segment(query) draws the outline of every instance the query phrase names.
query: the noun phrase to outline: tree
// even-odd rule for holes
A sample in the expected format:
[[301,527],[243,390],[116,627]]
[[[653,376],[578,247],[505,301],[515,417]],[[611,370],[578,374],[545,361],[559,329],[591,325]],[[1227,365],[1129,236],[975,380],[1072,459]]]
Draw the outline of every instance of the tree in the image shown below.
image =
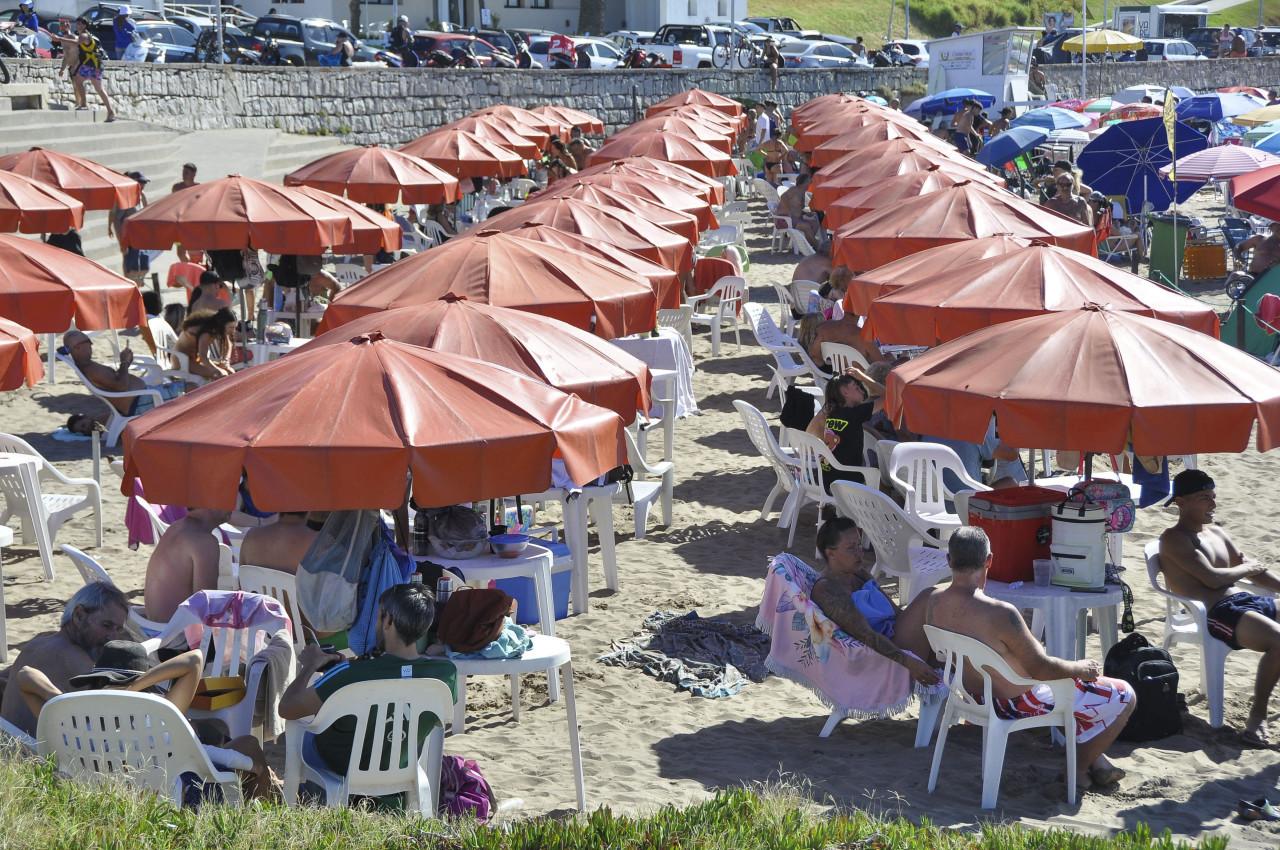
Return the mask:
[[350,22],[350,31],[358,38],[360,38],[361,24],[361,0],[349,0]]
[[604,14],[605,0],[581,0],[579,14],[579,31],[585,33],[591,33],[597,36],[603,36],[605,29],[605,19]]

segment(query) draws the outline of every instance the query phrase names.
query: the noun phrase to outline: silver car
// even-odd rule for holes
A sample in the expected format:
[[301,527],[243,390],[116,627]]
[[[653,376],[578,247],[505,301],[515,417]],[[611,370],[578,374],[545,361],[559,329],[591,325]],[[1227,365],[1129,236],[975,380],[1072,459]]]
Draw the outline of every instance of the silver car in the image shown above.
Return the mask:
[[796,41],[783,45],[780,49],[786,68],[871,67],[867,61],[853,53],[849,48],[833,42],[821,41]]

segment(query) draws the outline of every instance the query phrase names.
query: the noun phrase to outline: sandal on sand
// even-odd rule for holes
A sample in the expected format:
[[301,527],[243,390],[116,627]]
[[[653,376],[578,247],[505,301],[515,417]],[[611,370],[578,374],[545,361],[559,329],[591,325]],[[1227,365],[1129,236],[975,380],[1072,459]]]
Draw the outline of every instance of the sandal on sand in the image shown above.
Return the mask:
[[1238,801],[1238,811],[1241,817],[1248,821],[1264,820],[1271,821],[1280,821],[1280,810],[1273,806],[1263,797],[1251,802],[1243,800]]
[[1127,775],[1124,770],[1113,765],[1103,769],[1090,769],[1089,773],[1094,785],[1101,786],[1111,785],[1117,783]]

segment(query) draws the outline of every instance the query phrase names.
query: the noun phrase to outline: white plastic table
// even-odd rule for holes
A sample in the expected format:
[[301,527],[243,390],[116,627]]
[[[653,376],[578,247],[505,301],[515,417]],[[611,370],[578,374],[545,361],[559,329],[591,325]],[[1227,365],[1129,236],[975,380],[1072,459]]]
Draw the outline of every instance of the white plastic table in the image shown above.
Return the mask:
[[508,659],[453,659],[458,677],[458,698],[455,704],[450,734],[455,735],[465,732],[466,707],[466,679],[472,675],[509,675],[511,680],[512,716],[518,723],[520,710],[520,674],[547,671],[549,680],[559,672],[563,671],[569,738],[578,810],[585,811],[585,793],[574,690],[570,647],[567,642],[559,638],[542,635],[532,635],[533,647],[520,658]]
[[29,454],[0,452],[0,475],[17,475],[21,480],[32,528],[44,568],[46,580],[53,580],[55,576],[52,548],[48,530],[48,524],[39,483],[40,459]]
[[1097,620],[1104,657],[1117,640],[1118,607],[1124,599],[1120,585],[1106,585],[1103,593],[1081,592],[1054,585],[1044,588],[1035,587],[1034,582],[1024,582],[1019,586],[988,580],[984,590],[993,597],[1010,603],[1019,608],[1034,608],[1044,613],[1046,648],[1049,655],[1070,660],[1080,660],[1084,654],[1084,631],[1081,625],[1087,610],[1092,609]]
[[613,484],[586,486],[576,498],[571,498],[564,488],[553,488],[538,494],[530,494],[523,497],[527,501],[556,499],[561,503],[564,521],[565,543],[569,546],[573,563],[571,576],[572,598],[572,610],[574,614],[588,613],[589,606],[588,559],[589,549],[588,526],[591,519],[597,524],[607,589],[616,591],[618,587],[616,551],[612,509],[612,497],[621,491],[621,484]]
[[248,346],[253,353],[253,366],[269,362],[277,357],[290,353],[311,341],[308,337],[294,337],[287,343],[269,343],[265,341],[257,341]]
[[3,560],[3,547],[13,543],[13,531],[5,525],[0,525],[0,650],[3,654],[0,658],[4,663],[8,663],[9,659],[6,622],[2,564]]

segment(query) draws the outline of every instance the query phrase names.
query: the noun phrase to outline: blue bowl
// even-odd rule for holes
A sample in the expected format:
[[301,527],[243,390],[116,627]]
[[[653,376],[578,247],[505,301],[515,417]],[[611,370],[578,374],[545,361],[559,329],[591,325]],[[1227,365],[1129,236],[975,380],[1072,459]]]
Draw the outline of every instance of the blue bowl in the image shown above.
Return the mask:
[[529,535],[517,533],[509,533],[507,534],[492,535],[489,540],[493,552],[500,557],[511,559],[518,557],[528,545],[531,539]]

